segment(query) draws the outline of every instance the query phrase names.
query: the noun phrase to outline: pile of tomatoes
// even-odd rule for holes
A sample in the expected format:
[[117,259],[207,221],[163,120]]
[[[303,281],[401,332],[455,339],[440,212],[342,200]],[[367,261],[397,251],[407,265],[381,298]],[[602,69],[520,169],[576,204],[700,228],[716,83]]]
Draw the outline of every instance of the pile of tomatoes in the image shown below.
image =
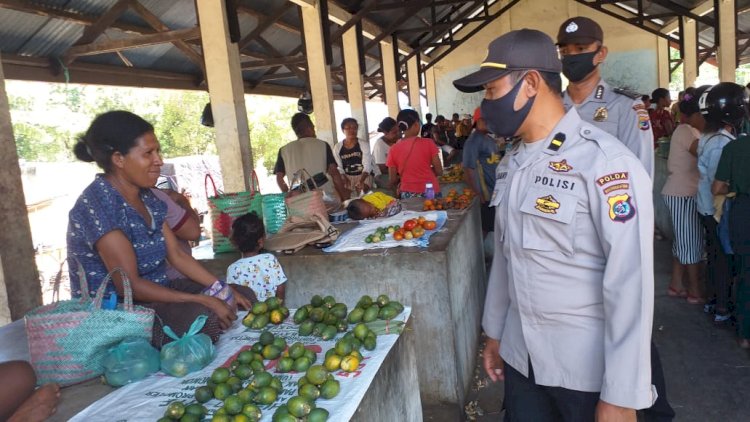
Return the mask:
[[464,188],[460,196],[456,190],[457,189],[451,189],[445,198],[425,199],[423,205],[423,210],[426,211],[438,210],[457,209],[464,209],[469,207],[474,196],[474,194],[472,190],[468,188]]
[[385,240],[389,234],[392,235],[393,240],[399,241],[406,240],[417,239],[423,237],[426,231],[437,229],[437,222],[432,220],[427,220],[425,217],[421,216],[417,218],[406,220],[402,226],[397,226],[379,227],[371,234],[365,238],[365,243],[378,243]]

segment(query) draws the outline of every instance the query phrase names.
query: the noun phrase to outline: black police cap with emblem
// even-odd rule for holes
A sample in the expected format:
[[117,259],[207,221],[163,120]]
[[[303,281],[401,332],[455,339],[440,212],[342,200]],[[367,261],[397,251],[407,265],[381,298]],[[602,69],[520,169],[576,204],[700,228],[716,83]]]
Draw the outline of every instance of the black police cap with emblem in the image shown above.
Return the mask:
[[557,37],[557,45],[574,44],[589,44],[597,41],[602,43],[603,39],[603,32],[601,27],[596,22],[589,18],[579,16],[571,18],[562,23],[559,29]]
[[484,85],[501,77],[514,70],[536,70],[542,72],[561,73],[562,65],[555,47],[550,37],[541,31],[529,29],[522,29],[509,32],[495,39],[489,44],[487,56],[482,63],[479,70],[462,78],[453,81],[454,87],[463,92],[476,92],[484,89]]

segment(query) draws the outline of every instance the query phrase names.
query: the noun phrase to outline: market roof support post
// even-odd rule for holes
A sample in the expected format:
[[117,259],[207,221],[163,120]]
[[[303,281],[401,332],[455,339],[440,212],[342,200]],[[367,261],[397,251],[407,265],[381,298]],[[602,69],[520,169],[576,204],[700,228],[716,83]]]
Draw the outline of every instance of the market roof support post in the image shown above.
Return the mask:
[[656,42],[658,78],[658,86],[662,87],[669,86],[671,75],[670,69],[671,65],[669,53],[669,44],[667,40],[657,36]]
[[380,40],[381,54],[381,67],[383,71],[383,80],[385,91],[385,100],[387,104],[388,112],[388,116],[395,118],[400,110],[398,95],[397,79],[394,55],[394,44]]
[[309,74],[310,92],[312,96],[315,121],[316,134],[318,138],[327,142],[332,146],[336,143],[336,125],[333,104],[333,96],[330,67],[326,62],[320,7],[318,5],[301,7],[303,21],[305,48]]
[[199,17],[206,73],[216,134],[216,141],[225,192],[239,192],[248,190],[247,184],[253,165],[244,95],[244,87],[241,72],[238,45],[230,42],[225,2],[213,0],[197,0],[196,5]]
[[358,135],[359,139],[368,140],[368,132],[364,88],[364,80],[362,76],[362,71],[359,58],[361,53],[359,50],[357,40],[357,26],[355,25],[343,34],[344,62],[345,66],[348,102],[351,108],[351,117],[357,120],[359,127]]
[[[683,21],[683,32],[682,37],[684,49],[683,64],[683,75],[684,81],[683,88],[691,87],[695,85],[698,71],[697,54],[697,47],[696,20],[684,17],[680,17]],[[659,85],[663,87],[668,85]]]
[[439,114],[436,88],[435,71],[435,67],[431,67],[424,72],[425,78],[425,89],[427,97],[427,102],[428,108],[431,113],[436,116]]
[[419,65],[419,53],[408,60],[407,65],[409,99],[411,107],[419,113],[423,119],[423,116],[421,111],[420,90]]
[[35,255],[26,206],[20,169],[6,91],[1,56],[0,58],[0,197],[0,214],[4,223],[0,235],[0,326],[21,318],[25,313],[42,304],[41,291],[35,260]]
[[736,54],[736,27],[735,23],[736,15],[736,7],[735,0],[718,0],[719,20],[718,29],[720,38],[720,42],[718,50],[719,72],[719,80],[723,82],[735,82],[736,78],[735,73],[737,67]]

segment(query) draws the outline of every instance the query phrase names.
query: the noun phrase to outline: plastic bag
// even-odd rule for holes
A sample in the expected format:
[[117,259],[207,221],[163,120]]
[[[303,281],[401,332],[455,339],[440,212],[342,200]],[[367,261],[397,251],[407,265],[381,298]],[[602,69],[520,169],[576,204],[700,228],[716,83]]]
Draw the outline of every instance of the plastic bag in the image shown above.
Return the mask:
[[163,329],[165,334],[175,340],[162,348],[161,353],[161,368],[164,373],[177,377],[182,377],[192,372],[202,369],[214,359],[215,351],[214,347],[209,336],[200,332],[207,320],[207,316],[201,315],[193,322],[188,331],[181,338],[176,335],[170,327],[166,326]]
[[160,367],[159,352],[146,340],[142,338],[128,338],[119,343],[116,347],[110,348],[104,360],[103,365],[105,369],[104,374],[107,383],[112,386],[118,387],[144,378],[149,375],[158,371]]
[[210,286],[204,289],[203,289],[202,293],[209,296],[215,297],[224,301],[236,312],[237,308],[236,301],[234,297],[232,289],[225,283],[223,281],[217,280]]

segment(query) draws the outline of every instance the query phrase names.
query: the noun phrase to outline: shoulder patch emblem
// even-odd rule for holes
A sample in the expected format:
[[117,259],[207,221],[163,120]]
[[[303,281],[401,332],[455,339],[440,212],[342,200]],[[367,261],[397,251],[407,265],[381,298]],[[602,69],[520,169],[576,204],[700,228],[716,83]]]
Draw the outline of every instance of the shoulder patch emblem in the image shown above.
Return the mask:
[[564,159],[558,162],[550,161],[548,167],[552,170],[556,172],[567,172],[573,169],[573,167],[567,163],[568,162]]
[[612,185],[607,187],[602,190],[605,195],[617,190],[625,190],[629,189],[629,184],[627,183],[617,183],[619,184]]
[[638,125],[639,129],[645,131],[650,129],[650,121],[648,113],[644,110],[639,110],[637,111],[638,121]]
[[599,186],[603,186],[608,183],[616,181],[627,180],[628,178],[628,172],[617,172],[602,176],[597,178],[597,183]]
[[549,195],[536,199],[536,204],[534,208],[544,213],[551,214],[556,214],[560,206],[560,204],[552,195]]
[[632,218],[636,213],[635,207],[632,205],[630,196],[626,194],[610,196],[607,201],[609,205],[609,216],[612,221],[619,222],[624,222]]

